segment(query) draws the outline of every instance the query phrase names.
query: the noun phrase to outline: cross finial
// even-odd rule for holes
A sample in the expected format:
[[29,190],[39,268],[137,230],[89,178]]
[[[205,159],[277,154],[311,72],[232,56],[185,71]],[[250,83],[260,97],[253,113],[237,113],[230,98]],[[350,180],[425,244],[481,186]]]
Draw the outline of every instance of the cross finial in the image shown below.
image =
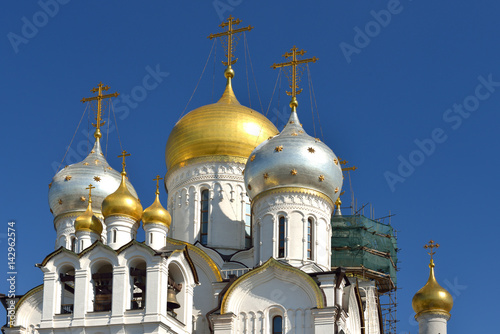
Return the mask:
[[427,253],[431,256],[431,261],[430,261],[432,266],[434,265],[433,262],[433,256],[436,252],[434,250],[435,247],[436,249],[440,247],[440,245],[436,243],[432,240],[430,240],[428,244],[424,245],[425,250],[426,249],[430,249],[431,250]]
[[131,154],[127,152],[124,150],[123,150],[121,155],[117,156],[120,157],[123,159],[122,164],[122,174],[125,174],[126,176],[126,172],[125,169],[126,165],[125,158],[129,156],[131,156]]
[[233,41],[233,35],[245,31],[249,31],[254,28],[250,25],[247,27],[236,29],[232,28],[242,22],[240,19],[236,19],[229,15],[229,18],[225,21],[220,24],[219,27],[223,28],[227,27],[227,31],[215,34],[211,34],[207,37],[210,39],[227,36],[227,44],[222,43],[226,50],[227,62],[223,61],[222,63],[227,67],[224,73],[229,82],[229,80],[234,77],[234,72],[231,67],[231,65],[235,64],[238,59],[237,58],[233,60],[234,54],[233,56],[235,45],[236,47],[237,42]]
[[92,203],[91,197],[91,193],[92,189],[96,188],[91,184],[89,184],[89,185],[86,189],[90,190],[89,191],[89,201],[88,199],[89,204]]
[[299,75],[297,72],[297,66],[301,64],[312,62],[315,62],[319,59],[315,57],[304,59],[299,60],[296,56],[302,56],[307,52],[303,50],[299,51],[297,47],[293,46],[290,52],[285,53],[282,57],[288,58],[292,57],[290,61],[277,64],[275,63],[271,66],[273,69],[290,66],[292,67],[291,76],[289,77],[291,92],[287,91],[287,95],[292,96],[292,99],[290,103],[290,106],[294,111],[298,105],[297,101],[296,96],[302,92],[302,89],[298,90],[298,84],[300,81]]
[[156,181],[156,194],[159,194],[159,181],[163,179],[164,178],[162,178],[158,175],[152,180]]
[[90,101],[97,100],[96,123],[92,124],[96,129],[94,136],[96,138],[101,138],[100,127],[106,123],[102,119],[101,115],[102,105],[101,101],[106,98],[116,97],[120,94],[116,92],[111,94],[103,95],[103,91],[109,90],[110,86],[104,86],[101,81],[96,89],[95,87],[90,91],[93,93],[97,93],[97,96],[82,99],[81,102],[86,102]]

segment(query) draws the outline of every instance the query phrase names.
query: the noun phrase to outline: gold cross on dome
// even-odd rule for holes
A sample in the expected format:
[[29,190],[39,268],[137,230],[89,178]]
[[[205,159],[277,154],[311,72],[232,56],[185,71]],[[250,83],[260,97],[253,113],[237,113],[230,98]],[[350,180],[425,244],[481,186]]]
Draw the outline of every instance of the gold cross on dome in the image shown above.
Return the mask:
[[127,152],[124,150],[123,150],[121,155],[117,156],[120,157],[123,159],[122,164],[122,172],[125,172],[125,168],[126,164],[125,159],[126,157],[131,156],[131,154]]
[[440,245],[436,243],[432,240],[430,240],[428,244],[424,245],[425,250],[426,249],[430,249],[430,252],[427,253],[431,256],[431,262],[433,262],[433,256],[436,252],[434,250],[435,247],[436,249],[440,247]]
[[156,181],[156,193],[159,194],[159,181],[163,179],[164,178],[162,178],[158,175],[152,180]]
[[237,58],[232,61],[234,50],[236,43],[233,44],[233,35],[245,31],[249,31],[254,28],[250,25],[247,27],[236,29],[232,28],[242,22],[240,19],[236,19],[231,16],[227,19],[228,20],[223,22],[218,26],[222,28],[227,27],[227,31],[215,34],[210,34],[207,38],[211,39],[219,37],[227,36],[227,45],[225,45],[226,51],[227,62],[222,63],[229,68],[238,60]]
[[290,66],[292,67],[292,73],[290,78],[289,76],[291,92],[287,91],[287,95],[292,96],[292,100],[291,104],[297,106],[296,96],[302,92],[302,89],[298,90],[298,83],[300,80],[299,76],[297,73],[297,66],[301,64],[312,62],[316,62],[319,58],[314,57],[306,59],[299,59],[296,57],[304,55],[307,51],[301,50],[299,51],[297,47],[293,46],[290,53],[289,51],[282,56],[286,58],[291,58],[291,60],[289,61],[277,64],[275,63],[271,66],[273,69]]
[[91,124],[96,128],[94,135],[95,138],[101,138],[100,127],[104,125],[106,121],[102,121],[101,113],[102,111],[102,105],[101,101],[106,98],[116,97],[120,94],[116,92],[111,94],[103,95],[103,91],[109,90],[110,86],[104,86],[101,81],[96,89],[95,87],[90,91],[93,93],[97,93],[97,96],[92,97],[88,98],[82,98],[81,103],[97,100],[96,123]]
[[91,193],[92,189],[93,189],[96,187],[91,184],[89,184],[89,185],[86,189],[90,190],[89,191],[89,203],[92,203],[91,197]]

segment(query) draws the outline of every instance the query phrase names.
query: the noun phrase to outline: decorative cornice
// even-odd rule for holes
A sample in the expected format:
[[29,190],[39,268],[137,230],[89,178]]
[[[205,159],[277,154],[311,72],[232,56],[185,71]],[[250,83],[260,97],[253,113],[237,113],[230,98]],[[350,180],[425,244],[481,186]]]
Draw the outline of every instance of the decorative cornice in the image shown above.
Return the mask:
[[300,187],[282,187],[270,189],[259,194],[252,199],[252,203],[256,203],[260,198],[264,197],[269,194],[280,194],[284,193],[301,194],[305,194],[314,196],[325,201],[332,208],[334,207],[334,203],[329,197],[322,193],[311,189]]

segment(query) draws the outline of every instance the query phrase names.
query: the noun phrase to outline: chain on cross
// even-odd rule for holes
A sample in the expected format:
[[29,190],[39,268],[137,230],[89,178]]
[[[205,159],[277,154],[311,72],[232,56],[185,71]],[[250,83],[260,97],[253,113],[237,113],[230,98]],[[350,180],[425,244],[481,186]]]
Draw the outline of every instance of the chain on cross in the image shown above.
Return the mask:
[[250,25],[247,27],[237,29],[233,29],[233,27],[243,22],[239,19],[235,19],[231,15],[227,20],[220,24],[219,27],[223,28],[227,27],[227,31],[215,34],[211,34],[206,38],[212,39],[214,38],[227,36],[227,40],[226,51],[227,62],[221,62],[226,66],[228,70],[231,69],[231,65],[235,64],[238,59],[237,58],[233,60],[234,54],[233,56],[235,44],[233,41],[233,35],[239,33],[246,31],[249,31],[254,28]]
[[319,59],[315,57],[299,60],[298,57],[303,55],[307,52],[303,50],[299,51],[297,47],[293,46],[290,52],[285,53],[282,57],[288,58],[292,58],[290,61],[277,64],[275,63],[271,66],[273,69],[290,66],[292,67],[292,74],[290,80],[290,84],[291,92],[286,91],[288,95],[293,97],[292,98],[290,105],[293,108],[298,106],[296,96],[302,92],[302,89],[298,90],[298,79],[297,66],[307,63],[311,62],[315,62]]
[[97,96],[92,97],[88,98],[82,98],[81,103],[97,100],[97,106],[96,123],[91,123],[96,129],[94,136],[96,138],[101,138],[100,127],[104,125],[106,121],[102,121],[102,100],[106,98],[116,97],[120,94],[116,92],[111,94],[103,95],[103,91],[109,90],[110,86],[104,86],[101,81],[96,89],[95,87],[90,91],[93,93],[97,93]]
[[432,240],[430,240],[428,244],[424,245],[425,250],[426,249],[430,249],[431,250],[427,253],[431,256],[431,262],[433,262],[433,255],[437,252],[433,251],[441,246],[440,245],[436,243]]

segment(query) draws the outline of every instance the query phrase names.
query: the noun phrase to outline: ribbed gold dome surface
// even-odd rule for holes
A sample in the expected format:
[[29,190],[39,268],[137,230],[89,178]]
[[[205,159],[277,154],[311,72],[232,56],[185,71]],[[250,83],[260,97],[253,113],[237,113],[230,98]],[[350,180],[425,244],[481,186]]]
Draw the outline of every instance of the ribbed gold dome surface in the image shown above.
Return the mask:
[[166,150],[166,164],[169,171],[176,166],[183,166],[191,159],[199,158],[216,159],[221,156],[231,156],[244,163],[254,148],[269,137],[278,134],[277,128],[263,115],[256,111],[241,105],[237,100],[232,89],[229,79],[224,94],[218,102],[197,108],[186,115],[175,125],[168,139]]
[[103,228],[101,221],[94,215],[92,209],[90,200],[87,209],[84,213],[76,218],[74,227],[76,231],[87,231],[97,233],[95,234],[101,235]]
[[417,317],[422,313],[442,313],[449,314],[453,306],[453,298],[449,292],[438,284],[434,274],[434,262],[429,263],[430,271],[429,278],[425,286],[418,291],[414,296],[412,300],[412,305]]
[[165,227],[170,227],[171,221],[171,216],[167,210],[161,205],[159,198],[159,194],[157,191],[156,197],[152,205],[144,210],[142,217],[143,225],[150,224],[161,224],[167,226]]
[[143,210],[142,206],[138,199],[131,194],[127,187],[126,182],[126,173],[122,171],[122,179],[120,184],[117,190],[113,193],[107,196],[104,200],[102,204],[102,213],[105,218],[112,216],[126,216],[138,221],[141,219]]

